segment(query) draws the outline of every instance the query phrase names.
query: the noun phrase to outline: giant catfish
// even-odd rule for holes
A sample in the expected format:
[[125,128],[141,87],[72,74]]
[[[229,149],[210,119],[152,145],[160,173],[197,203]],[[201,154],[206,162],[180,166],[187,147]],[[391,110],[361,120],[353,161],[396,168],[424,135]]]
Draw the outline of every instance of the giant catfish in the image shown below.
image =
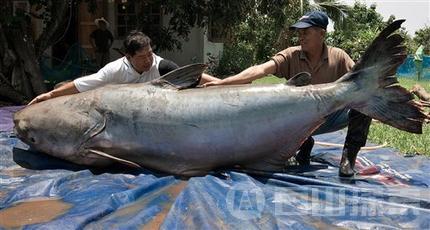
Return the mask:
[[153,169],[173,174],[190,176],[203,174],[220,167],[238,166],[247,169],[278,171],[283,169],[287,160],[293,156],[301,145],[325,120],[328,115],[342,108],[352,108],[392,126],[412,133],[421,133],[423,121],[427,118],[409,92],[397,84],[394,75],[398,66],[404,61],[406,54],[402,36],[394,33],[404,20],[397,20],[384,29],[368,48],[362,58],[354,67],[352,71],[333,83],[297,87],[290,84],[264,85],[246,85],[194,88],[206,66],[199,64],[183,67],[149,83],[135,84],[110,85],[82,93],[59,97],[26,107],[15,114],[14,119],[17,136],[34,149],[50,155],[83,165],[96,166],[106,166],[116,161],[131,165]]

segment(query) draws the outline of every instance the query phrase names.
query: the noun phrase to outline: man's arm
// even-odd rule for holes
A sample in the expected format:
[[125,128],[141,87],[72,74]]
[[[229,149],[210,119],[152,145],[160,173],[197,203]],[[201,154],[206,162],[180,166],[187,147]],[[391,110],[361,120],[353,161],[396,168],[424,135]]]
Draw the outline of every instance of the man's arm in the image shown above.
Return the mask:
[[201,77],[201,79],[199,83],[199,85],[201,85],[209,82],[221,80],[221,79],[215,77],[205,73],[203,73]]
[[49,92],[42,94],[33,99],[28,105],[34,104],[39,102],[47,100],[53,98],[61,96],[74,94],[79,93],[79,92],[75,85],[73,81],[71,82],[69,82],[62,86]]
[[275,61],[271,60],[262,64],[250,67],[242,71],[242,72],[238,74],[221,80],[217,80],[213,81],[203,84],[204,87],[210,86],[221,85],[244,84],[250,83],[255,80],[263,77],[270,74],[274,74],[276,71],[276,66]]

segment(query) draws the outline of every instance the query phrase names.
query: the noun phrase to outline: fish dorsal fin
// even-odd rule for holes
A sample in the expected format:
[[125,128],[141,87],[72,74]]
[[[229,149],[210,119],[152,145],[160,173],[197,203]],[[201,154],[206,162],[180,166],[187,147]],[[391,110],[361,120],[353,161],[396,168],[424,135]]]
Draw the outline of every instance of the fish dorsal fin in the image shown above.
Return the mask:
[[131,161],[130,161],[116,157],[101,151],[93,149],[91,149],[87,150],[91,153],[95,154],[99,156],[107,158],[121,163],[135,168],[143,168],[140,165]]
[[207,67],[207,65],[199,63],[200,64],[192,64],[181,67],[170,72],[164,75],[158,79],[151,81],[151,85],[160,86],[164,88],[172,88],[179,89],[194,88],[199,84],[202,74]]
[[301,86],[309,85],[311,82],[311,74],[307,72],[301,72],[290,78],[286,83],[287,85],[300,87]]

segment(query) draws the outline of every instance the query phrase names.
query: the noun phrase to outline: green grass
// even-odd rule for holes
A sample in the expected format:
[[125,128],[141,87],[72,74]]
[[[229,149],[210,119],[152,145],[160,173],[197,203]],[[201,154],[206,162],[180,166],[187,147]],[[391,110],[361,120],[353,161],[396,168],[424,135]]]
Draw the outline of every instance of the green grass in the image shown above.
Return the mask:
[[280,78],[273,76],[267,76],[269,77],[265,77],[257,80],[252,83],[255,84],[273,84],[282,83],[286,82],[285,78]]
[[[394,148],[398,150],[402,153],[414,153],[426,155],[430,156],[430,124],[425,124],[423,128],[423,134],[420,135],[408,133],[378,122],[372,122],[369,134],[369,139],[372,143],[379,144],[387,143],[388,146]],[[424,87],[428,93],[430,91],[430,81],[420,81],[414,80],[407,78],[399,78],[400,85],[404,87],[409,90],[417,83]],[[256,84],[272,84],[281,83],[285,82],[285,79],[278,78],[273,76],[269,76],[258,80],[253,83]]]

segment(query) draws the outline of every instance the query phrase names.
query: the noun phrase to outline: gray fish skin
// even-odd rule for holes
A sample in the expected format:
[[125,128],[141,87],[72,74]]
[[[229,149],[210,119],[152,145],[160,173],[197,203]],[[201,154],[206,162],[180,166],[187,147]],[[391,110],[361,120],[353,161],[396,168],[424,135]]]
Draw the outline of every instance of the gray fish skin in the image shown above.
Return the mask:
[[181,175],[198,174],[217,167],[251,163],[265,159],[270,159],[280,166],[293,155],[305,138],[324,121],[324,117],[332,112],[345,106],[345,102],[339,103],[332,93],[337,93],[340,98],[343,90],[333,84],[324,86],[294,87],[286,85],[250,86],[233,86],[183,90],[179,91],[142,84],[114,85],[75,95],[57,98],[31,106],[15,115],[18,130],[27,130],[27,135],[19,135],[23,140],[34,138],[36,143],[28,143],[36,150],[80,164],[91,165],[103,165],[107,163],[105,159],[89,153],[88,149],[94,149],[137,163],[142,166]]
[[[365,54],[367,58],[358,63],[353,72],[346,75],[334,83],[299,87],[284,84],[274,85],[254,85],[226,86],[177,90],[155,82],[147,84],[111,85],[83,93],[56,98],[30,106],[16,113],[14,119],[17,135],[33,148],[42,152],[83,165],[106,166],[116,160],[133,163],[143,167],[174,174],[190,176],[205,174],[216,168],[238,166],[243,168],[272,171],[280,171],[284,169],[285,161],[292,157],[305,139],[324,122],[327,115],[345,107],[353,108],[393,126],[406,131],[420,133],[425,116],[417,104],[412,101],[412,97],[408,91],[396,85],[391,73],[405,58],[404,50],[397,38],[389,35],[398,28],[402,22],[396,21],[394,26],[389,27],[381,33]],[[389,47],[381,52],[378,47]],[[192,70],[193,66],[185,68]]]

